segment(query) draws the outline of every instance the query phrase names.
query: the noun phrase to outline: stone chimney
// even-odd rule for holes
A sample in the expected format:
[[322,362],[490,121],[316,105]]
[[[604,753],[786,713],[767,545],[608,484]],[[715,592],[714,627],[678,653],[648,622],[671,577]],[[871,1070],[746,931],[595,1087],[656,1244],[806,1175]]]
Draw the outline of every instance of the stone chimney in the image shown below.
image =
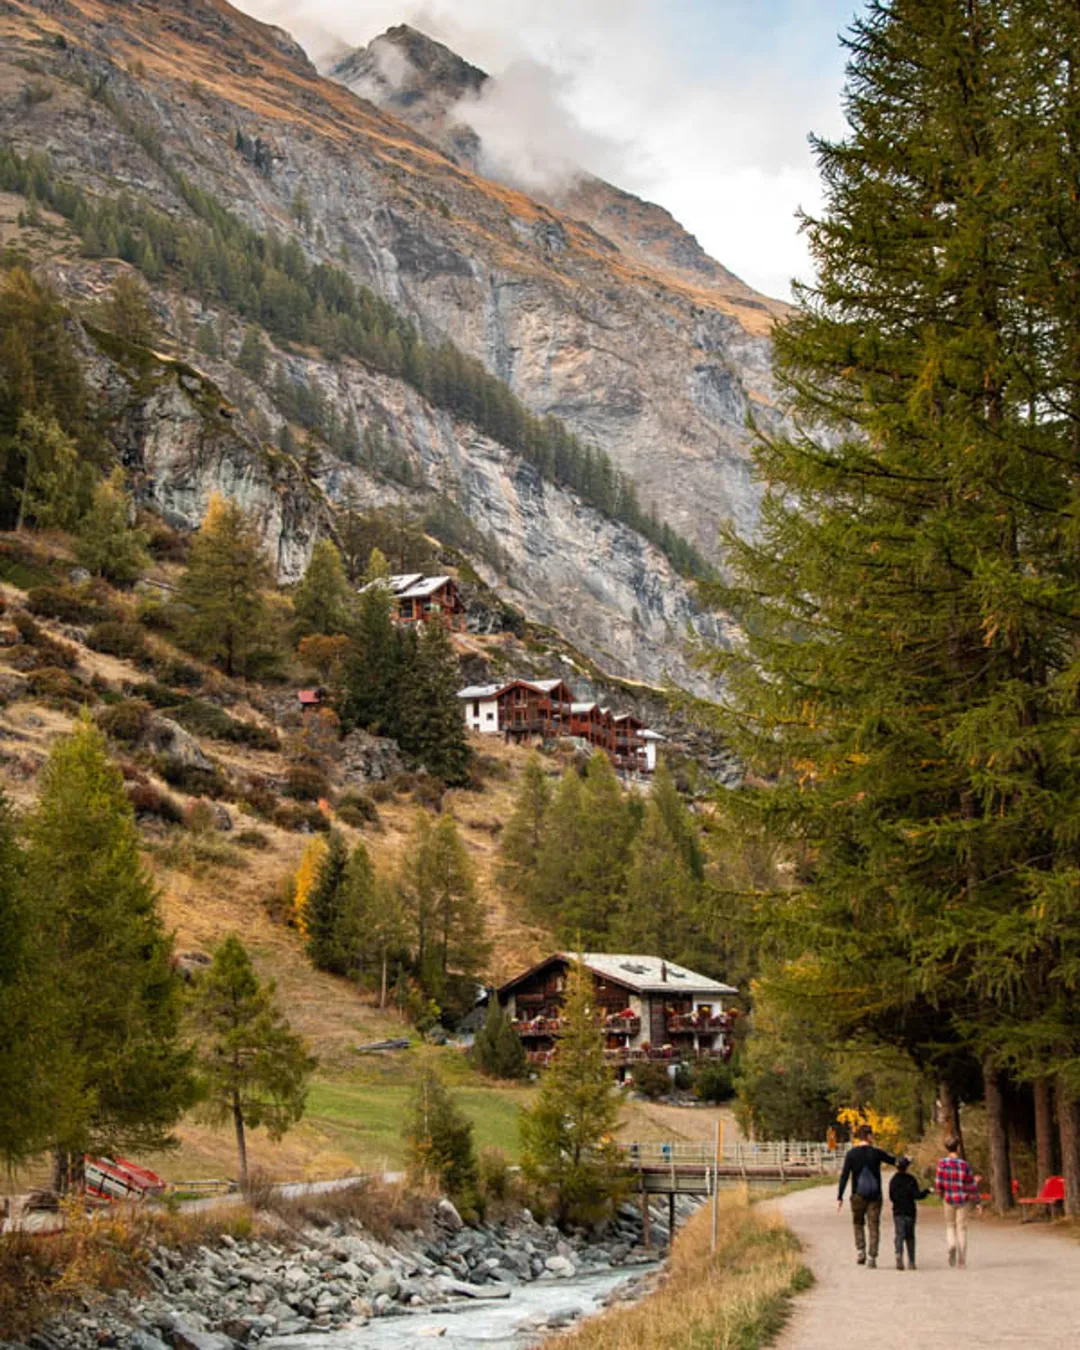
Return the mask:
[[662,961],[660,969],[660,978],[662,983],[667,983],[667,968],[666,961]]

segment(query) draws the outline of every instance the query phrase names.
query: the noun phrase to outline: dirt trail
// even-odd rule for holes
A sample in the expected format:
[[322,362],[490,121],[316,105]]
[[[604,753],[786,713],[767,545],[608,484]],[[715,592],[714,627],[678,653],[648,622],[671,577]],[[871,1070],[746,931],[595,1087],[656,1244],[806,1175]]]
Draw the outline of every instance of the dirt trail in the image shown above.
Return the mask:
[[921,1205],[918,1222],[917,1271],[899,1273],[895,1267],[891,1213],[886,1201],[878,1269],[856,1267],[849,1209],[836,1213],[835,1187],[793,1193],[774,1204],[803,1242],[818,1283],[798,1299],[791,1322],[777,1344],[777,1350],[852,1350],[869,1343],[877,1350],[952,1350],[962,1346],[993,1350],[997,1347],[1065,1347],[1080,1344],[1080,1242],[1044,1223],[1018,1224],[973,1218],[969,1226],[968,1269],[948,1269],[941,1211]]

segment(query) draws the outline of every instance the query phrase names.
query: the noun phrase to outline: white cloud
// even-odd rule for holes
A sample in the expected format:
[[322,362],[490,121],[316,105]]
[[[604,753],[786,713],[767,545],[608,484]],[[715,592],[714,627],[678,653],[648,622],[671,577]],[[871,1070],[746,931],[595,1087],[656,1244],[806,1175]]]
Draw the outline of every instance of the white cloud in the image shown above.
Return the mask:
[[849,11],[833,0],[585,0],[379,0],[236,0],[246,11],[290,29],[316,59],[337,44],[365,42],[392,24],[408,21],[498,77],[498,83],[467,112],[481,136],[493,171],[539,189],[582,167],[668,208],[720,262],[766,293],[786,295],[790,277],[810,275],[807,251],[795,219],[796,208],[818,209],[820,189],[806,140],[809,131],[832,134],[838,130],[841,63],[835,38]]

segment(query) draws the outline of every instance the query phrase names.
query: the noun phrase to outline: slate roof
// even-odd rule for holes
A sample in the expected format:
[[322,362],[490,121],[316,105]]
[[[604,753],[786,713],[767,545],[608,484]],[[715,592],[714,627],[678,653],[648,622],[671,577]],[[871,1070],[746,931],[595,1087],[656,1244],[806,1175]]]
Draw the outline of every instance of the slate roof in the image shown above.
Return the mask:
[[457,698],[464,700],[480,700],[491,699],[500,692],[503,686],[499,684],[468,686],[458,691]]
[[[670,961],[651,955],[584,953],[581,958],[585,966],[596,975],[639,993],[686,993],[720,995],[735,995],[738,991],[730,986]],[[557,959],[572,962],[577,959],[577,953],[557,952],[508,982],[499,991],[500,995],[508,991],[526,977]]]

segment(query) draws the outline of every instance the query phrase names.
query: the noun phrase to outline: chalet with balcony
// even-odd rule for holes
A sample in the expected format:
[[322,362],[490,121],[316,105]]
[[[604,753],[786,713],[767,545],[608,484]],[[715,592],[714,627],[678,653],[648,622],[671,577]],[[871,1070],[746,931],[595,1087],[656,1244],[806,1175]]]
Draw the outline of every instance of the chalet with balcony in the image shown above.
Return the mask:
[[563,680],[528,681],[517,679],[501,685],[468,686],[457,693],[464,710],[466,727],[481,734],[502,734],[506,740],[520,741],[552,739],[569,733],[573,692]]
[[420,573],[392,575],[384,581],[376,581],[368,584],[387,586],[393,599],[395,619],[402,624],[423,623],[439,617],[452,630],[464,629],[465,622],[465,609],[454,580],[448,576],[426,577]]
[[[633,1064],[649,1060],[672,1062],[730,1057],[732,1014],[724,1006],[738,992],[728,985],[656,956],[587,953],[581,958],[592,978],[605,1035],[607,1058],[620,1077],[633,1072]],[[560,951],[513,979],[496,992],[523,1040],[530,1062],[543,1065],[557,1052],[568,972],[575,955]]]

